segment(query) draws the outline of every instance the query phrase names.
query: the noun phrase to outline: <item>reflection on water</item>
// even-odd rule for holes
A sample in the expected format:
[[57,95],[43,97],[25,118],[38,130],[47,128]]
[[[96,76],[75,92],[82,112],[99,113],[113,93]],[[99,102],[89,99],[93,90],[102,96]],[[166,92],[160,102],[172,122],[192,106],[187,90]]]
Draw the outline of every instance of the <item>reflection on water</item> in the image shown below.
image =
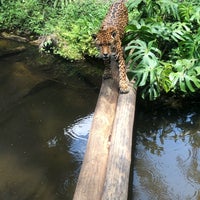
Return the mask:
[[86,147],[87,143],[88,135],[90,128],[92,122],[93,114],[91,114],[83,118],[76,120],[74,124],[70,125],[69,127],[64,129],[64,134],[67,138],[71,138],[72,140],[69,150],[69,154],[70,152],[76,160],[77,161],[81,163],[83,160]]
[[[65,86],[51,81],[47,81],[39,75],[28,71],[29,75],[27,79],[27,73],[23,73],[28,70],[21,60],[16,61],[11,58],[0,60],[1,81],[0,90],[0,165],[0,199],[5,200],[32,200],[36,199],[41,200],[68,200],[72,199],[76,184],[80,167],[85,149],[87,136],[98,94],[93,88],[77,77],[70,78]],[[35,89],[28,93],[29,89],[42,81],[46,84],[41,84]],[[10,79],[11,75],[15,79]],[[33,80],[37,80],[33,85]]]
[[200,108],[198,104],[186,107],[180,111],[164,108],[158,111],[154,111],[154,113],[142,110],[138,110],[135,123],[136,145],[134,154],[133,185],[133,199],[138,200],[148,200],[152,199],[157,200],[196,200],[200,199],[200,119]]

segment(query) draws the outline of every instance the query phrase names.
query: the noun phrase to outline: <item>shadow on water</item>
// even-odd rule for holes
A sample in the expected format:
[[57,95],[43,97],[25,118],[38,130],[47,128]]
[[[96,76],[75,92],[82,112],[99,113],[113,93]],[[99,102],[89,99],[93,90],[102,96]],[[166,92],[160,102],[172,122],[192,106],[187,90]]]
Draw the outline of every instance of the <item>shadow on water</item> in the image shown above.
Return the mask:
[[200,110],[199,103],[190,104],[179,110],[171,109],[164,107],[157,110],[155,109],[150,111],[143,108],[138,108],[136,114],[136,118],[134,131],[136,143],[134,153],[133,181],[132,190],[132,199],[137,200],[148,200],[152,199],[157,200],[196,200],[200,199],[200,121]]
[[0,60],[0,158],[0,199],[7,200],[32,200],[36,199],[47,200],[53,200],[72,199],[76,184],[86,145],[88,132],[89,132],[93,112],[96,102],[98,93],[93,86],[76,76],[72,76],[65,81],[65,85],[51,80],[40,73],[30,71],[23,61],[24,57],[12,56],[11,57]]

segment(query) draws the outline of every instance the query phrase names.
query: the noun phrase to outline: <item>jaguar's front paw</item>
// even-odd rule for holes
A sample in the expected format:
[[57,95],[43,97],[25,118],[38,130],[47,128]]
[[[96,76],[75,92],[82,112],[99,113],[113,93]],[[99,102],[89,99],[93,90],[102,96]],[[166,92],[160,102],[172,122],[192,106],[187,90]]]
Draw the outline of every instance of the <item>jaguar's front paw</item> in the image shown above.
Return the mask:
[[126,82],[121,82],[119,85],[119,89],[121,94],[125,94],[129,92],[129,90],[128,83]]

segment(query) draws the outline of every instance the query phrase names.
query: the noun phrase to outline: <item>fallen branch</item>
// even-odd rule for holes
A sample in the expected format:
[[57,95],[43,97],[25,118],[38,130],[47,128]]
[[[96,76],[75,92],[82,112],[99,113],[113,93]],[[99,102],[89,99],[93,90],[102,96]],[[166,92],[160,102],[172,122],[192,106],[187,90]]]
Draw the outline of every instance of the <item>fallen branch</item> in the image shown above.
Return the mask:
[[2,38],[12,40],[19,42],[28,42],[28,39],[17,35],[11,34],[5,33],[7,32],[2,32],[1,35]]
[[22,52],[26,50],[26,47],[24,46],[20,46],[12,49],[6,50],[5,50],[2,52],[0,52],[0,58],[3,57],[5,57],[17,54]]

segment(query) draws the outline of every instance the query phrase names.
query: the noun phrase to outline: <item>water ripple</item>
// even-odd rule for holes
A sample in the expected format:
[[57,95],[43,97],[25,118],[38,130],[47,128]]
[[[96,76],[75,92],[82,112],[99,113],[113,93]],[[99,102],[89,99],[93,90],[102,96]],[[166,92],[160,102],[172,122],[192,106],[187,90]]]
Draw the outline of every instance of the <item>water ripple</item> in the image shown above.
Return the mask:
[[64,135],[71,138],[72,139],[84,140],[87,141],[88,137],[89,129],[90,131],[91,121],[93,117],[93,114],[91,114],[83,118],[81,118],[75,121],[75,123],[70,125],[69,127],[65,128],[64,129]]
[[71,126],[64,129],[64,134],[68,140],[69,139],[70,139],[70,143],[68,145],[69,149],[68,151],[73,157],[76,161],[81,162],[82,162],[85,153],[87,142],[88,136],[90,129],[93,117],[93,113],[91,114],[86,116],[86,117],[76,120],[74,124],[71,125]]

